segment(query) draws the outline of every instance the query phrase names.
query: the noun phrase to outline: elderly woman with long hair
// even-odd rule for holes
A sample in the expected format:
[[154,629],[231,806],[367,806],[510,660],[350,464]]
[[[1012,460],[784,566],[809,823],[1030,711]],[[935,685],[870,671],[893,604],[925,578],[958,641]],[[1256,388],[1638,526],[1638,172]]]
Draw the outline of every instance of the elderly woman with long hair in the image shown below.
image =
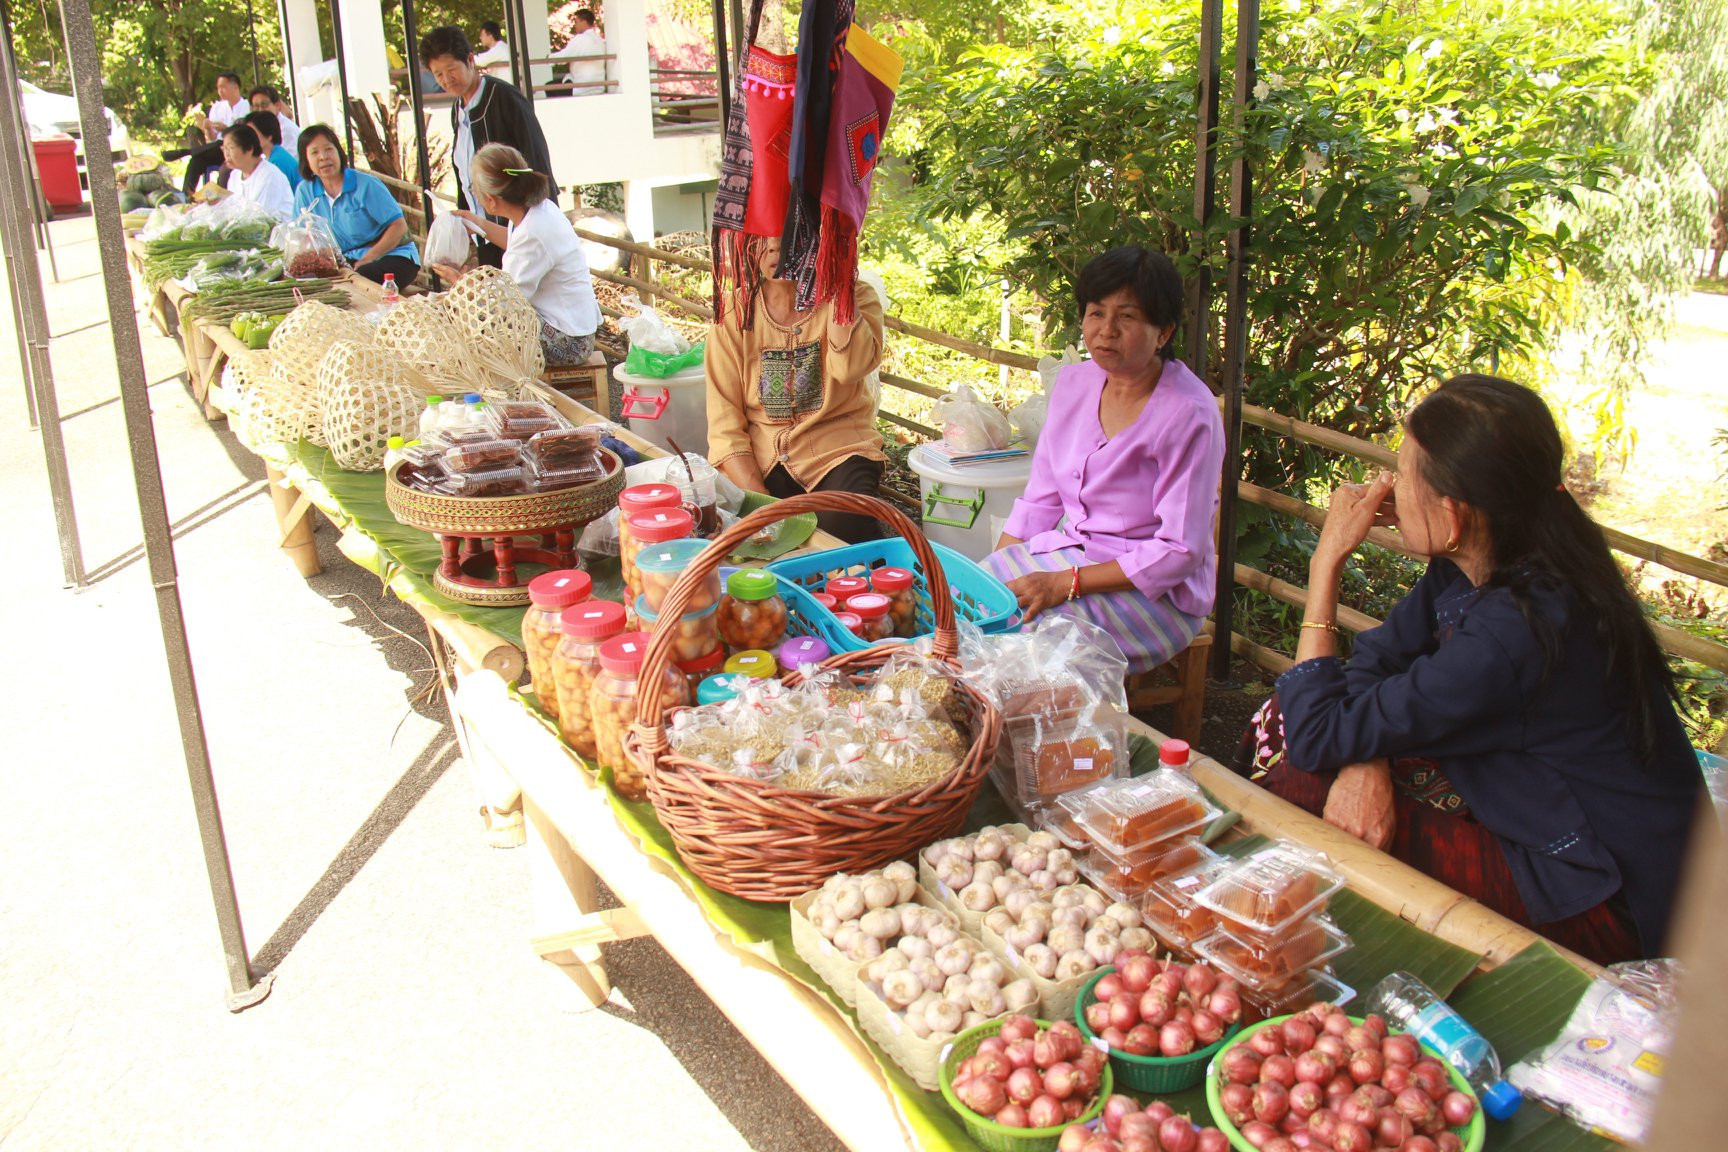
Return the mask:
[[[1273,791],[1494,909],[1601,963],[1662,955],[1689,837],[1703,793],[1700,771],[1672,703],[1675,685],[1665,659],[1599,528],[1564,489],[1561,437],[1543,400],[1524,387],[1489,376],[1464,375],[1442,383],[1408,416],[1396,474],[1337,490],[1314,553],[1297,657],[1244,741],[1237,767]],[[1425,574],[1379,627],[1358,635],[1348,662],[1337,655],[1337,593],[1345,564],[1375,525],[1396,526],[1407,549],[1430,560]]]

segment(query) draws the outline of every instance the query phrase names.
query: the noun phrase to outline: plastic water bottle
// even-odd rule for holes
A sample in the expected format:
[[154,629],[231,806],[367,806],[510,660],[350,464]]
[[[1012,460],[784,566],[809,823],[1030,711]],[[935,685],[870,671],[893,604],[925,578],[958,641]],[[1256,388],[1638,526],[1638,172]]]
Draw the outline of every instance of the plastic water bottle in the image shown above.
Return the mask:
[[384,469],[388,471],[403,458],[404,438],[398,435],[388,437],[387,450],[384,457]]
[[423,440],[439,427],[440,417],[439,410],[445,399],[440,395],[427,395],[425,408],[419,416],[419,435]]
[[484,407],[484,397],[478,393],[467,393],[463,398],[463,413],[465,423],[471,427],[480,427],[484,425],[485,421],[483,413]]
[[400,302],[400,296],[394,274],[385,273],[382,283],[382,289],[381,306],[387,309]]
[[1523,1099],[1518,1089],[1504,1079],[1498,1057],[1490,1043],[1426,984],[1407,972],[1397,971],[1384,978],[1369,995],[1365,1011],[1382,1015],[1388,1023],[1412,1034],[1444,1057],[1470,1083],[1489,1118],[1504,1121],[1518,1111]]

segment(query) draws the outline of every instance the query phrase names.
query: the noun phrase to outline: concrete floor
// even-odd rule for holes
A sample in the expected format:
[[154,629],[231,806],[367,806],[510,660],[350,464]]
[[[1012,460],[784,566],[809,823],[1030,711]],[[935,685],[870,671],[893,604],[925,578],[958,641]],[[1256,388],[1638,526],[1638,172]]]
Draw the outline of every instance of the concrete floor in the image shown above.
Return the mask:
[[92,223],[84,216],[51,225],[61,282],[44,275],[55,368],[86,565],[100,577],[80,592],[64,589],[40,441],[29,428],[8,307],[0,319],[0,485],[10,560],[9,658],[0,679],[12,749],[0,767],[6,813],[0,863],[0,1149],[570,1148],[828,1150],[839,1144],[651,938],[608,947],[614,1002],[585,1013],[566,979],[529,950],[526,862],[484,844],[473,789],[436,694],[418,617],[337,553],[327,524],[319,534],[326,574],[303,582],[278,551],[260,465],[189,401],[178,348],[144,323],[142,338],[187,625],[239,899],[256,968],[276,975],[270,998],[238,1016],[225,1010],[227,982],[184,766],[137,516]]

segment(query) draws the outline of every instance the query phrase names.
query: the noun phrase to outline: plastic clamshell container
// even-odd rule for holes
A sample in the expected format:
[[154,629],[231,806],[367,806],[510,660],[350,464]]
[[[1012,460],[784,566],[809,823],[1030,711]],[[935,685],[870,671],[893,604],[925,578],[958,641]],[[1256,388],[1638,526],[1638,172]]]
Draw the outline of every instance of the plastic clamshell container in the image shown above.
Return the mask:
[[1108,781],[1058,798],[1058,803],[1071,811],[1092,842],[1121,857],[1135,849],[1196,832],[1221,814],[1188,777],[1169,769],[1159,769],[1142,776]]
[[473,473],[520,465],[520,445],[515,441],[490,438],[451,446],[445,451],[444,462],[446,469],[453,473]]
[[530,480],[524,469],[514,466],[496,468],[462,473],[452,473],[444,480],[439,490],[448,495],[468,497],[495,497],[527,494],[530,490]]
[[530,437],[522,449],[523,458],[537,467],[546,470],[559,470],[581,466],[597,459],[601,444],[601,436],[597,431],[589,428],[578,429],[554,428],[539,432]]
[[1196,952],[1237,978],[1244,988],[1278,988],[1304,971],[1320,966],[1352,946],[1352,940],[1327,918],[1316,917],[1286,930],[1278,937],[1272,938],[1245,933],[1225,922],[1216,931],[1193,943]]
[[607,469],[602,458],[596,457],[586,466],[557,469],[545,469],[531,461],[526,469],[537,491],[555,491],[597,481],[606,477]]
[[1162,877],[1149,884],[1141,902],[1142,914],[1154,934],[1167,945],[1186,951],[1190,950],[1194,942],[1214,932],[1220,923],[1216,913],[1195,903],[1193,896],[1231,862],[1227,858],[1219,857],[1188,871]]
[[1226,919],[1262,934],[1274,934],[1322,907],[1329,897],[1346,883],[1342,875],[1332,868],[1325,855],[1290,841],[1280,840],[1256,851],[1235,863],[1194,896],[1196,901]]
[[1243,986],[1242,998],[1245,1005],[1259,1015],[1269,1017],[1292,1014],[1301,1011],[1315,1003],[1326,1002],[1342,1007],[1352,1001],[1356,995],[1355,989],[1339,980],[1330,970],[1322,967],[1305,971],[1279,985],[1257,990]]
[[[567,421],[549,406],[538,401],[490,401],[482,411],[482,422],[500,439],[525,440],[541,432],[567,427]],[[595,448],[599,444],[596,437]]]
[[1138,905],[1141,897],[1155,880],[1188,872],[1220,859],[1217,853],[1206,847],[1195,837],[1189,835],[1173,843],[1166,841],[1125,854],[1117,854],[1100,846],[1092,846],[1081,866],[1093,883],[1118,900]]

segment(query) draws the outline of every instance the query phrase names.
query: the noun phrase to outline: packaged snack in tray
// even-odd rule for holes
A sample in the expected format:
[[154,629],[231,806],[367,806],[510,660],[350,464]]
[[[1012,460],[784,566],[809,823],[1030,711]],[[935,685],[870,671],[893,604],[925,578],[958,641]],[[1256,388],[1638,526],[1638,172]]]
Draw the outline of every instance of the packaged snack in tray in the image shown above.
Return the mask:
[[498,440],[490,430],[482,426],[442,426],[429,431],[423,435],[423,440],[428,444],[445,448],[460,447]]
[[406,445],[401,449],[402,459],[416,466],[422,467],[432,464],[442,465],[445,446],[417,441]]
[[1214,932],[1194,943],[1194,950],[1237,978],[1246,987],[1280,987],[1299,973],[1320,965],[1349,948],[1353,942],[1329,918],[1318,916],[1302,920],[1274,936],[1244,931],[1238,926],[1226,921]]
[[1196,837],[1188,836],[1171,843],[1167,841],[1123,854],[1114,853],[1095,844],[1084,859],[1082,870],[1100,889],[1125,902],[1137,904],[1150,885],[1156,880],[1194,870],[1203,864],[1219,859],[1218,854],[1207,848]]
[[452,473],[445,482],[442,491],[448,495],[476,498],[524,495],[532,491],[528,475],[522,468],[511,466],[477,471]]
[[1058,803],[1070,810],[1092,841],[1120,855],[1142,846],[1195,832],[1221,814],[1190,779],[1170,769],[1159,769],[1143,776],[1110,781],[1058,798]]
[[1190,870],[1160,877],[1148,885],[1140,906],[1149,928],[1167,945],[1186,951],[1199,939],[1212,933],[1220,923],[1215,912],[1194,902],[1194,895],[1231,862],[1214,854],[1212,859],[1203,861]]
[[453,473],[473,473],[508,467],[519,467],[521,463],[518,444],[514,441],[494,439],[487,439],[448,447],[445,453],[444,463],[447,470]]
[[487,404],[483,410],[484,423],[496,437],[521,441],[548,430],[568,427],[568,422],[548,405],[534,401],[495,401]]
[[1228,920],[1263,934],[1276,934],[1299,919],[1322,909],[1327,899],[1345,883],[1324,854],[1287,840],[1279,840],[1237,861],[1196,895],[1196,900]]
[[582,428],[557,428],[541,431],[529,437],[522,450],[524,459],[539,468],[547,470],[560,470],[591,466],[597,458],[601,445],[600,429],[591,426]]
[[557,491],[595,482],[604,478],[607,470],[599,457],[595,457],[586,465],[562,469],[548,469],[532,463],[527,468],[537,491]]
[[444,493],[447,489],[449,474],[442,464],[442,460],[438,459],[425,464],[404,463],[396,472],[397,482],[413,490],[429,493]]
[[1355,999],[1356,990],[1341,981],[1327,968],[1315,968],[1300,973],[1285,982],[1259,989],[1242,986],[1241,997],[1244,1005],[1259,1017],[1267,1019],[1299,1012],[1316,1003],[1327,1003],[1342,1007]]

